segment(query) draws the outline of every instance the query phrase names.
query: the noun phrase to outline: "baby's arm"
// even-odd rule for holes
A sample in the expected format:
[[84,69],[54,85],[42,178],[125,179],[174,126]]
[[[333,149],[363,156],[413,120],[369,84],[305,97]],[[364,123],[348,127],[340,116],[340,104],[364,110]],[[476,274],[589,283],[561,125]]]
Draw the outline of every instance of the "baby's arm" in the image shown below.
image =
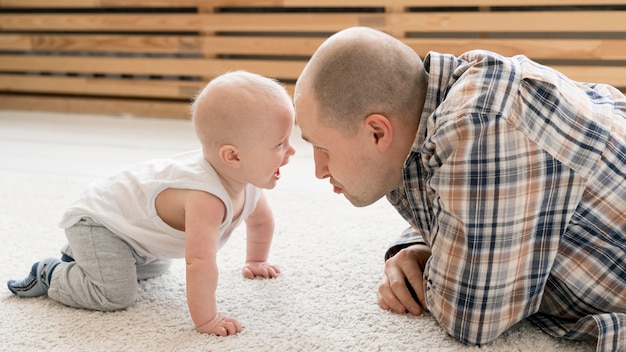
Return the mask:
[[263,194],[258,202],[254,211],[250,214],[246,220],[247,238],[247,249],[246,264],[243,270],[243,275],[247,278],[251,279],[258,275],[267,278],[276,278],[280,272],[280,268],[276,265],[267,263],[274,231],[274,221],[272,212],[268,202]]
[[216,258],[219,227],[225,214],[224,204],[216,197],[205,192],[193,191],[187,195],[185,202],[186,261],[186,284],[188,305],[192,319],[198,332],[215,334],[221,336],[231,335],[241,331],[242,327],[236,319],[225,316],[217,311],[215,294],[218,281],[218,270]]

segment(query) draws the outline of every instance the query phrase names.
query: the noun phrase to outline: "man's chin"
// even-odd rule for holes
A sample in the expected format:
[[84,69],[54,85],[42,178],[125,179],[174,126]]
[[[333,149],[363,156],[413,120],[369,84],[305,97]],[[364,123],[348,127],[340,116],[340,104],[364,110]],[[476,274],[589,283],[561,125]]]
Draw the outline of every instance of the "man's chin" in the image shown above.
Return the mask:
[[354,197],[344,194],[345,197],[353,206],[358,207],[365,207],[371,205],[381,198],[380,196],[378,199],[371,200],[365,199],[358,197]]

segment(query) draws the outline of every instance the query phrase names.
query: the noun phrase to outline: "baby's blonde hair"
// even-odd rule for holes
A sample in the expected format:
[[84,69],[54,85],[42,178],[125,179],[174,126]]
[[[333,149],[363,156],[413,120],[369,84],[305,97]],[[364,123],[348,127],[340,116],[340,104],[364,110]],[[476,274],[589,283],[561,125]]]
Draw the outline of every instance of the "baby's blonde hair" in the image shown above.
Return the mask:
[[239,141],[249,138],[251,133],[258,133],[258,128],[262,128],[263,121],[271,117],[271,111],[282,104],[293,106],[291,98],[285,88],[277,80],[242,70],[225,73],[212,79],[198,94],[191,105],[191,113],[195,131],[204,149],[218,147],[224,144],[235,144]]

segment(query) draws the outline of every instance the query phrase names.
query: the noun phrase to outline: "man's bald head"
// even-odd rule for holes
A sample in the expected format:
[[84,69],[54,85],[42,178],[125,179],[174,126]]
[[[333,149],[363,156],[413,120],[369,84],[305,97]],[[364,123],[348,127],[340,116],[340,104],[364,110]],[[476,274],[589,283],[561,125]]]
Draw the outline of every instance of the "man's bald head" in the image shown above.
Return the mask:
[[320,122],[329,126],[338,127],[349,134],[367,116],[374,113],[382,114],[390,118],[395,117],[405,120],[417,117],[421,111],[420,96],[425,94],[427,79],[421,59],[411,48],[393,37],[380,31],[364,27],[354,27],[339,32],[332,36],[321,45],[311,58],[297,82],[295,99],[297,104],[298,95],[304,92],[312,95],[316,102]]

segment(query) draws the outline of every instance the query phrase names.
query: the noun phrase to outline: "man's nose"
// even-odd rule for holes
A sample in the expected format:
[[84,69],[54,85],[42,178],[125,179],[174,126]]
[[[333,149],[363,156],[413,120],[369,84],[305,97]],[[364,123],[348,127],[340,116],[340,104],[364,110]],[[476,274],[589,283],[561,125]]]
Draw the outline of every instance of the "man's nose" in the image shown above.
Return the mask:
[[315,176],[319,179],[324,179],[330,177],[330,175],[328,167],[328,158],[326,154],[320,152],[314,151],[315,169]]

